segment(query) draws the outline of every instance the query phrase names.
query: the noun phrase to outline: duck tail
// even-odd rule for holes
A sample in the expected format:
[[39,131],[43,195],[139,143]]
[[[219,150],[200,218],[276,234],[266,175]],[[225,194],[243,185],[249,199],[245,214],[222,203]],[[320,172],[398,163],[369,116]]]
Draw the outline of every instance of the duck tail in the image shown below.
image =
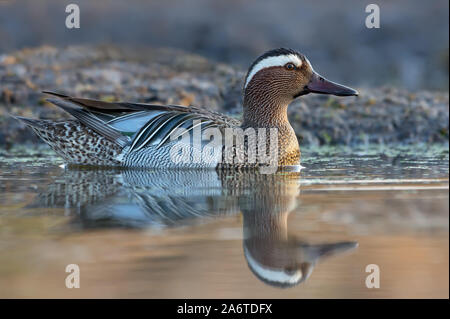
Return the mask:
[[40,120],[17,116],[12,116],[32,128],[34,132],[58,154],[71,164],[105,166],[116,166],[121,163],[117,158],[122,151],[122,147],[117,144],[112,142],[85,126],[76,120],[67,120],[59,122],[55,122],[48,120]]
[[34,129],[44,129],[45,127],[44,123],[46,122],[44,120],[40,120],[28,118],[20,116],[8,114],[12,117],[22,122],[28,126]]
[[53,148],[57,152],[60,151],[55,143],[54,135],[55,136],[56,127],[51,121],[47,120],[43,120],[35,119],[14,115],[9,115],[23,123],[34,131],[39,138],[40,138]]

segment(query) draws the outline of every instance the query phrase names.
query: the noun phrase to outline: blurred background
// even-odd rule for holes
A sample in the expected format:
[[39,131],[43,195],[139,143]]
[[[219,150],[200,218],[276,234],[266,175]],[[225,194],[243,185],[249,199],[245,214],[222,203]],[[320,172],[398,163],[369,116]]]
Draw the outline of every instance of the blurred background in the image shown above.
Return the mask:
[[[131,0],[127,1],[111,0],[96,1],[84,0],[71,1],[51,0],[0,0],[0,54],[28,47],[47,45],[61,46],[79,44],[97,44],[101,43],[128,46],[170,47],[202,55],[214,60],[246,68],[256,56],[268,49],[281,46],[295,48],[309,56],[317,71],[330,78],[361,87],[393,85],[411,90],[431,89],[448,90],[449,53],[449,4],[448,0],[424,1],[416,0],[376,1],[380,7],[381,29],[366,29],[365,24],[366,14],[365,7],[372,1],[348,0],[341,1],[287,0],[270,0],[266,1],[246,0]],[[66,18],[65,7],[72,2],[78,4],[81,12],[81,29],[66,29],[64,22]]]

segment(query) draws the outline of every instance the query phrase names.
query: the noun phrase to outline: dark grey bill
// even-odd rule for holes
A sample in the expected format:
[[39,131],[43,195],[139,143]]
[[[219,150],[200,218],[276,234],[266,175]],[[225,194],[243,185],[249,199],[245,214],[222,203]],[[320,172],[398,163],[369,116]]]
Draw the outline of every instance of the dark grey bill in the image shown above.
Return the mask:
[[306,87],[305,87],[304,91],[297,95],[296,97],[302,95],[310,93],[329,94],[340,96],[355,96],[359,95],[358,91],[346,86],[335,83],[324,78],[317,73],[313,73],[313,75],[310,81]]

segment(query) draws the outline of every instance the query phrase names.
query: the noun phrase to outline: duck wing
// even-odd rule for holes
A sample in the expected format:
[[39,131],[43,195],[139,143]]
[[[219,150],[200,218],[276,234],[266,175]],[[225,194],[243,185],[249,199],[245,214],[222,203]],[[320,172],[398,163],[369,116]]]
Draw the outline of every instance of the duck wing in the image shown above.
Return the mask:
[[43,91],[43,93],[55,96],[61,99],[69,101],[87,110],[97,113],[101,113],[105,115],[109,114],[113,117],[117,116],[117,113],[131,113],[141,111],[175,111],[185,113],[190,113],[197,114],[214,121],[227,127],[241,126],[241,122],[237,119],[218,112],[210,111],[205,109],[192,106],[170,105],[163,105],[142,103],[120,102],[107,102],[98,100],[74,97],[50,91]]
[[176,105],[163,105],[122,102],[107,102],[82,98],[77,98],[57,93],[45,91],[45,93],[58,97],[49,99],[48,101],[62,108],[81,122],[109,140],[114,142],[123,147],[130,146],[129,152],[151,145],[161,146],[170,139],[175,139],[181,135],[172,136],[179,129],[183,129],[183,132],[189,131],[200,125],[202,131],[211,127],[216,127],[222,130],[227,127],[236,127],[240,125],[240,121],[236,119],[219,113],[193,107],[188,107]]

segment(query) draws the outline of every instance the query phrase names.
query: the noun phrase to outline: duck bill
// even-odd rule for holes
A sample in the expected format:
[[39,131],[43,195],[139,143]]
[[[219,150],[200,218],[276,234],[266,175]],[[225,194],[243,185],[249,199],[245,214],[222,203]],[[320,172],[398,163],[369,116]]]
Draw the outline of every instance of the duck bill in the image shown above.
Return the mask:
[[335,83],[324,78],[317,73],[313,73],[312,78],[305,89],[309,93],[330,94],[338,96],[355,96],[359,95],[358,91],[346,86]]

